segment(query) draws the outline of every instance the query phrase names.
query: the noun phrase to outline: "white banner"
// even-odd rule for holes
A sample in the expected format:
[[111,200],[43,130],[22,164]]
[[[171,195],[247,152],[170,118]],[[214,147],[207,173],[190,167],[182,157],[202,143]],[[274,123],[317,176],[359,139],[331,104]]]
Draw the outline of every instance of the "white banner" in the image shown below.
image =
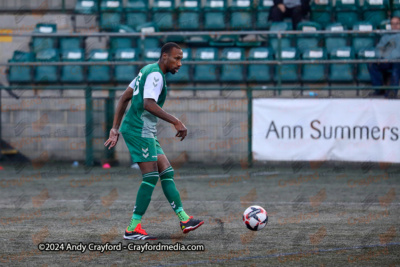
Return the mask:
[[315,161],[331,160],[363,162],[369,161],[374,162],[392,162],[400,163],[400,100],[353,99],[253,99],[252,149],[254,160]]

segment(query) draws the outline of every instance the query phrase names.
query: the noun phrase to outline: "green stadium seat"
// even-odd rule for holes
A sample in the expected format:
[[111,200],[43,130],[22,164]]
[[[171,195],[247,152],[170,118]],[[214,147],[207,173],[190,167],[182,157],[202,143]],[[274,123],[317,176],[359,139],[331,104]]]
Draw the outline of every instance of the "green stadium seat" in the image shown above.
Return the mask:
[[141,24],[136,27],[136,31],[145,33],[154,32],[158,32],[159,30],[156,24],[152,22],[149,22]]
[[[125,65],[115,65],[114,70],[114,81],[121,83],[128,83],[132,81],[137,74],[138,70],[138,65],[127,64]],[[115,50],[114,56],[114,60],[117,61],[126,61],[128,62],[137,60],[138,57],[136,49],[132,48],[119,48]]]
[[242,47],[246,48],[247,47],[259,47],[263,44],[262,43],[261,41],[254,40],[256,41],[254,41],[239,40],[235,42],[235,46],[238,47]]
[[36,33],[44,33],[49,34],[58,32],[57,31],[57,26],[56,24],[44,23],[37,23],[33,32]]
[[[66,65],[68,66],[63,66],[61,67],[61,71],[60,82],[65,83],[85,83],[84,66],[82,65]],[[70,50],[65,50],[61,51],[61,60],[65,62],[75,62],[84,61],[84,50],[80,49],[72,49]]]
[[173,14],[170,12],[154,12],[153,15],[153,19],[152,21],[157,24],[158,28],[162,31],[174,30],[174,25]]
[[[10,66],[9,68],[8,75],[8,79],[9,83],[31,83],[32,79],[32,67],[30,66]],[[30,52],[25,52],[17,50],[15,51],[14,51],[12,59],[8,60],[8,62],[33,62],[34,60],[34,53]]]
[[267,29],[269,25],[268,21],[269,17],[270,8],[274,5],[273,0],[260,0],[257,7],[256,14],[256,20],[255,25],[256,29]]
[[[260,83],[265,82],[269,82],[272,80],[271,71],[270,65],[264,64],[265,65],[257,64],[249,64],[247,68],[247,82],[255,82]],[[271,60],[272,58],[272,54],[271,49],[264,47],[257,47],[259,48],[254,48],[250,49],[249,53],[248,60],[252,61],[261,60]]]
[[179,13],[178,22],[178,29],[181,30],[188,30],[192,31],[197,30],[200,28],[200,12],[192,11],[183,11]]
[[151,8],[152,8],[153,11],[173,11],[175,7],[174,3],[176,2],[173,0],[153,0],[153,4]]
[[[322,40],[321,35],[317,34],[305,34],[303,35],[298,35],[296,38],[296,46],[299,51],[302,52],[306,50],[316,48],[320,46],[321,40]],[[321,30],[321,25],[315,22],[302,22],[297,25],[297,30],[304,32],[314,32],[320,30]]]
[[225,16],[226,18],[226,9],[227,5],[226,0],[207,0],[204,7],[204,20],[203,18],[204,24],[204,29],[207,30],[224,30],[227,28],[226,21]]
[[[210,64],[207,64],[203,65],[195,65],[194,68],[194,74],[193,78],[194,82],[213,83],[217,82],[217,76],[216,72],[217,70],[217,66],[215,65]],[[198,48],[196,51],[195,56],[195,60],[198,61],[215,61],[218,57],[218,50],[215,48]]]
[[335,11],[335,16],[336,22],[340,23],[348,29],[352,28],[353,24],[360,20],[360,14],[359,10],[360,10],[359,0],[336,0]]
[[240,64],[234,64],[235,60],[236,61],[244,60],[244,55],[245,57],[244,50],[241,48],[226,48],[222,50],[221,60],[228,61],[229,61],[229,63],[222,65],[221,68],[220,82],[243,82],[245,81],[244,76],[244,66]]
[[342,47],[347,46],[348,39],[347,34],[341,33],[345,30],[344,29],[343,25],[340,23],[332,23],[327,26],[325,30],[328,31],[333,32],[330,34],[326,34],[325,37],[325,47],[327,51],[328,54],[334,49],[338,47]]
[[148,8],[148,1],[142,0],[128,0],[125,5],[124,8],[125,11],[128,12],[134,11],[147,12]]
[[393,16],[400,17],[400,0],[393,0],[392,7],[392,18]]
[[160,57],[161,49],[159,48],[146,48],[144,51],[144,59],[145,61],[149,61],[153,62],[158,61],[159,57]]
[[88,14],[86,15],[94,14],[98,12],[98,0],[77,0],[75,6],[75,13],[82,14]]
[[63,37],[59,39],[60,48],[61,52],[62,50],[79,49],[83,48],[83,39],[79,37]]
[[170,36],[166,36],[163,40],[163,43],[171,42],[180,43],[184,43],[185,41],[185,36],[181,35],[168,35]]
[[100,15],[100,29],[104,31],[118,31],[115,29],[118,29],[121,24],[122,18],[122,16],[120,12],[102,12]]
[[144,40],[144,47],[147,48],[156,48],[160,47],[160,40],[158,38],[146,37]]
[[311,21],[316,22],[323,26],[324,27],[331,23],[332,19],[331,17],[332,13],[332,6],[329,0],[320,0],[317,4],[315,0],[311,2],[311,13],[310,17]]
[[[329,69],[328,80],[330,82],[336,83],[349,82],[353,82],[353,64],[345,63],[341,64],[333,63],[329,65]],[[340,47],[342,48],[337,48],[331,51],[330,55],[330,59],[347,60],[354,59],[354,56],[353,51],[351,47]]]
[[123,24],[119,25],[114,29],[114,32],[120,33],[124,33],[135,32],[135,31],[132,27],[125,25],[121,25]]
[[35,57],[34,53],[30,52],[25,52],[17,50],[15,50],[13,54],[13,56],[11,60],[14,62],[30,62],[34,61]]
[[[276,32],[280,31],[282,32],[292,30],[292,23],[284,22],[275,22],[271,23],[270,28],[269,30],[272,32]],[[281,48],[288,48],[292,46],[292,37],[287,35],[282,34],[281,43]],[[271,35],[269,39],[270,44],[271,46],[274,50],[277,53],[278,49],[279,42],[277,37]]]
[[[31,46],[32,51],[36,53],[37,52],[44,49],[56,48],[57,46],[56,39],[58,38],[52,37],[32,37],[32,41]],[[56,24],[38,23],[35,27],[33,33],[41,33],[48,34],[55,33],[57,32],[57,28]]]
[[152,21],[158,26],[159,30],[164,31],[173,30],[175,25],[173,15],[174,5],[174,1],[172,0],[154,0],[152,8]]
[[[138,39],[138,43],[137,47],[141,48],[139,49],[152,48],[159,48],[160,44],[160,39],[156,37],[147,37],[143,40],[143,44],[141,39]],[[151,22],[143,24],[142,24],[136,27],[136,31],[144,33],[157,32],[158,32],[158,28],[156,24]]]
[[230,47],[235,46],[235,45],[238,40],[238,36],[236,35],[222,35],[210,40],[209,43],[210,46],[221,47]]
[[249,0],[232,0],[230,5],[228,9],[230,12],[230,28],[233,30],[250,30],[253,28],[252,25],[252,17],[253,1]]
[[[93,65],[88,67],[88,70],[87,81],[93,83],[98,83],[111,82],[110,67],[109,65]],[[109,61],[110,57],[110,54],[108,50],[100,49],[94,49],[90,51],[89,55],[88,60],[94,62],[98,62]]]
[[179,30],[189,30],[191,31],[200,29],[200,17],[201,1],[197,0],[182,0],[179,9],[178,26]]
[[[281,66],[281,81],[284,82],[298,82],[298,65],[296,64],[284,64],[282,65]],[[299,56],[296,48],[283,48],[280,55],[282,61],[293,60],[297,60]],[[274,81],[277,82],[279,81],[279,66],[276,66],[275,69]],[[279,57],[279,53],[278,55],[276,51],[275,57],[278,61]]]
[[210,36],[204,35],[193,35],[185,37],[185,44],[189,46],[204,47],[208,45],[211,40],[212,40]]
[[191,60],[191,49],[189,48],[184,48],[182,49],[183,53],[182,65],[177,74],[172,75],[171,73],[167,73],[167,81],[170,83],[187,83],[191,81],[191,77],[190,74],[191,70],[191,66],[187,64],[186,65],[184,61]]
[[146,23],[147,21],[148,23],[147,13],[138,11],[131,11],[125,13],[126,21],[126,25],[133,28],[134,29],[138,27],[138,26]]
[[101,0],[100,7],[100,11],[103,12],[121,12],[123,8],[122,4],[122,0]]
[[[34,69],[34,77],[33,81],[36,83],[57,83],[59,78],[58,77],[58,67],[56,66],[35,66]],[[57,49],[44,49],[37,52],[35,57],[37,62],[55,62],[59,61],[59,53]]]
[[[370,74],[369,73],[367,64],[357,64],[357,75],[356,77],[358,82],[362,82],[369,83],[371,82]],[[363,50],[358,52],[357,54],[357,58],[360,59],[375,59],[376,57],[376,53],[375,49],[366,49],[368,50]]]
[[[326,81],[326,64],[304,64],[302,65],[301,74],[301,78],[302,82],[319,83],[317,82],[321,83]],[[315,48],[313,49],[307,50],[303,52],[302,57],[303,60],[326,60],[327,56],[325,50],[322,48]]]
[[133,38],[129,37],[110,37],[109,46],[111,51],[115,51],[116,49],[127,48],[132,48],[136,46],[136,44]]
[[[355,54],[362,50],[366,49],[373,48],[375,43],[375,34],[371,33],[367,34],[356,34],[352,36],[352,46],[354,50]],[[358,22],[353,26],[353,30],[361,32],[370,31],[374,29],[373,25],[369,22]]]
[[363,16],[363,20],[370,22],[376,29],[381,22],[383,20],[387,19],[388,15],[389,1],[387,0],[364,0],[364,4],[362,8]]
[[379,29],[384,30],[391,30],[391,26],[390,21],[389,19],[384,19],[386,20],[381,21],[379,25],[378,26]]

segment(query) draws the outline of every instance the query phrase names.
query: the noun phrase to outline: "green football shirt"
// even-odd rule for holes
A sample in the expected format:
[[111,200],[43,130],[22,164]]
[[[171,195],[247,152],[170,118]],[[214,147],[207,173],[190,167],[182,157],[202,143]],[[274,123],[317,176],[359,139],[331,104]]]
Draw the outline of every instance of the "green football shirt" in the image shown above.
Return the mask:
[[133,88],[133,95],[130,108],[123,121],[120,129],[120,133],[147,138],[154,138],[157,132],[156,127],[158,119],[157,117],[145,110],[143,106],[145,98],[150,98],[155,100],[160,107],[163,107],[167,94],[167,90],[165,76],[157,62],[152,64],[147,65],[141,69],[137,77],[130,83],[129,87]]

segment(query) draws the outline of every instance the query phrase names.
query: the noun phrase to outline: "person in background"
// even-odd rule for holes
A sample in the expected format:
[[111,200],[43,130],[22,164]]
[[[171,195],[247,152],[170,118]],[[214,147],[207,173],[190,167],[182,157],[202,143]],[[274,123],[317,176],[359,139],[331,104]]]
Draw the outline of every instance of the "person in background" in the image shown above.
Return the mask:
[[[286,17],[292,17],[292,22],[293,28],[295,31],[298,24],[303,18],[303,17],[307,15],[310,10],[310,0],[274,0],[274,6],[271,8],[269,17],[271,21],[276,22],[281,22]],[[319,3],[319,0],[314,0],[318,3]]]
[[[383,75],[385,73],[390,74],[390,86],[399,86],[400,72],[400,63],[368,63],[368,68],[371,78],[371,82],[373,86],[383,86],[384,82]],[[381,38],[379,42],[376,47],[378,57],[382,59],[400,59],[400,33],[391,33],[389,34],[384,34]],[[376,90],[372,95],[373,96],[381,95],[385,94],[385,97],[390,98],[397,98],[397,90]],[[392,30],[400,30],[400,17],[393,17],[390,22]]]

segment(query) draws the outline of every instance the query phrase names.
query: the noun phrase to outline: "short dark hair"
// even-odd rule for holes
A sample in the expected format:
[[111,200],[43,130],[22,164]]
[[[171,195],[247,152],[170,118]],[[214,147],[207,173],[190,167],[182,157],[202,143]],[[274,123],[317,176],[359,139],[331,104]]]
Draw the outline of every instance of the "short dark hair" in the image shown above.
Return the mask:
[[167,53],[169,54],[171,52],[172,48],[182,49],[181,48],[178,44],[177,44],[173,42],[169,42],[165,44],[164,44],[161,49],[160,58],[161,60],[163,53]]

